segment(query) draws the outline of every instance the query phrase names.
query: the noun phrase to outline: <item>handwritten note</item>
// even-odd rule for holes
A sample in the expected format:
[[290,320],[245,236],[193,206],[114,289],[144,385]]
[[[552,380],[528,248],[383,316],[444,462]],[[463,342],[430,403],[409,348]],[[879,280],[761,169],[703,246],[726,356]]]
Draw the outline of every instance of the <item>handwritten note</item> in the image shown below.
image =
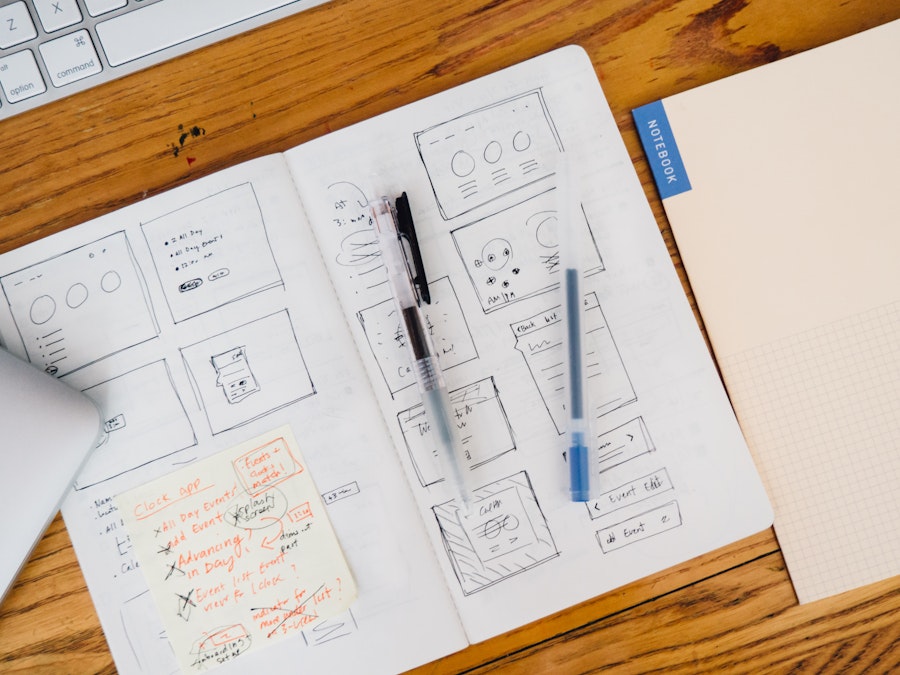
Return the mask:
[[168,637],[184,672],[204,670],[312,627],[346,609],[356,596],[355,585],[319,495],[288,426],[276,430],[116,497],[141,565],[164,622]]

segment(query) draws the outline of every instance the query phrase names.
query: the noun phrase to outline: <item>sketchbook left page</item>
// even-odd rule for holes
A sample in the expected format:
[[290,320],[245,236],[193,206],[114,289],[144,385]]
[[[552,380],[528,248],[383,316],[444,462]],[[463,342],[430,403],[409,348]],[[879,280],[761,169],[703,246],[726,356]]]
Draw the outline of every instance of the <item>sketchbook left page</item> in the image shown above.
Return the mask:
[[[292,613],[292,589],[276,571],[282,546],[294,544],[302,512],[265,510],[278,499],[242,506],[223,493],[200,501],[205,521],[182,510],[160,529],[160,556],[175,551],[172,575],[193,574],[169,605],[154,602],[115,496],[286,426],[291,431],[357,584],[358,597],[345,612],[321,621],[283,623],[293,634],[266,648],[247,652],[216,669],[222,673],[272,667],[335,672],[396,672],[429,661],[467,645],[386,430],[282,156],[271,156],[235,167],[0,256],[0,335],[7,348],[90,396],[103,409],[106,433],[61,509],[120,673],[174,673],[179,668],[163,627],[162,614],[176,612],[186,624],[202,615],[206,605],[236,603],[237,594],[267,593],[273,615]],[[234,510],[247,521],[241,547],[263,547],[272,560],[240,576],[218,574],[234,551],[191,548],[205,522]],[[206,643],[233,637],[226,627]],[[188,564],[202,558],[217,574],[204,574],[204,565]],[[270,599],[281,583],[285,601]]]

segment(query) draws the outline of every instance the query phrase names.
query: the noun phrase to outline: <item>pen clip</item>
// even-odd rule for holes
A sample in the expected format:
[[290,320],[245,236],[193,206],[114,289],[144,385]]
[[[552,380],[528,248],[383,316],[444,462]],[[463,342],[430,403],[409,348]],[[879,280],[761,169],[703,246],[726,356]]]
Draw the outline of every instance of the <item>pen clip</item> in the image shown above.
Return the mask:
[[[407,260],[407,266],[410,270],[410,277],[420,301],[426,304],[431,304],[431,298],[420,249],[406,191],[396,199],[395,208],[397,219],[397,226],[398,236],[408,244],[403,247],[404,256]],[[412,266],[410,269],[407,247],[412,258]]]

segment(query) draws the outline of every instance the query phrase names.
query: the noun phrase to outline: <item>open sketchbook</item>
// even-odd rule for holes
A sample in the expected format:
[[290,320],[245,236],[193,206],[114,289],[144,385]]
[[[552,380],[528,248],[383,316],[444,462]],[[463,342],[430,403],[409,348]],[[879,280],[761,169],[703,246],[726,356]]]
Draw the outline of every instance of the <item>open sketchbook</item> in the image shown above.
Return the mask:
[[814,600],[900,573],[900,530],[897,526],[900,471],[900,299],[895,157],[900,153],[900,139],[885,130],[884,121],[896,119],[900,98],[900,21],[662,100],[634,112],[658,185],[731,399],[774,506],[776,531],[800,602]]
[[[178,606],[153,603],[114,496],[285,425],[292,430],[354,577],[359,597],[343,614],[298,630],[295,637],[224,664],[219,672],[243,672],[260,665],[329,672],[391,672],[417,666],[756,532],[771,524],[770,506],[587,55],[571,46],[273,156],[242,164],[1,256],[0,281],[5,298],[0,324],[5,344],[94,398],[103,409],[108,433],[63,506],[63,513],[120,672],[168,673],[177,669],[160,617]],[[475,506],[463,519],[439,472],[365,207],[375,191],[409,195],[434,299],[427,312],[470,460]],[[573,155],[581,198],[578,228],[593,261],[586,273],[585,316],[590,348],[590,393],[602,495],[588,504],[568,501],[564,430],[553,165],[563,151]],[[196,595],[212,592],[199,577]]]

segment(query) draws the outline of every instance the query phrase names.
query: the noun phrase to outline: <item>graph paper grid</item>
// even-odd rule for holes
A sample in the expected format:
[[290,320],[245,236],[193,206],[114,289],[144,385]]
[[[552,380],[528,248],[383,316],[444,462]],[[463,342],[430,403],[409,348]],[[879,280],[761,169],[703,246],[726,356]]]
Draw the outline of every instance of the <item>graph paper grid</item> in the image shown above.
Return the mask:
[[806,331],[739,354],[718,359],[734,408],[775,509],[775,530],[800,602],[809,602],[900,573],[900,302]]

